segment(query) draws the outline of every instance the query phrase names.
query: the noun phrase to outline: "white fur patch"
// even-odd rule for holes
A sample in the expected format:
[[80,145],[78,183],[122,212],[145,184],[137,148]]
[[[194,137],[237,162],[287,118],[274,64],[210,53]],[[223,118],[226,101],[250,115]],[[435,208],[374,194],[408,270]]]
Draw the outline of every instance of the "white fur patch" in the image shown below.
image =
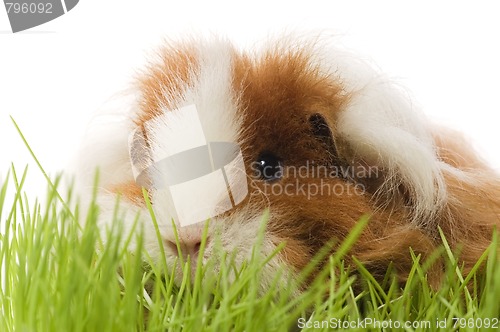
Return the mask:
[[[439,209],[445,199],[446,189],[442,173],[443,166],[436,156],[433,140],[426,123],[408,97],[392,83],[369,66],[347,52],[333,48],[319,51],[311,60],[313,64],[318,64],[325,73],[340,78],[347,92],[352,95],[349,104],[341,113],[334,133],[347,142],[357,154],[354,158],[359,158],[369,164],[382,167],[388,176],[382,190],[390,192],[397,189],[403,183],[409,190],[414,201],[413,222],[422,224],[430,220]],[[237,96],[233,96],[232,81],[232,46],[224,40],[198,43],[196,54],[198,66],[191,71],[192,82],[181,89],[183,96],[172,96],[179,110],[172,110],[163,105],[160,110],[167,116],[154,119],[147,125],[148,139],[155,160],[210,142],[237,142],[242,122],[237,115]],[[94,167],[100,167],[102,188],[134,181],[128,148],[128,136],[134,130],[133,115],[139,112],[138,91],[132,91],[126,98],[122,98],[122,105],[112,105],[112,112],[103,112],[94,122],[85,140],[85,144],[74,166],[80,191],[90,196]],[[210,223],[209,234],[220,234],[223,247],[226,251],[238,250],[237,264],[249,257],[258,232],[262,211],[254,210],[250,204],[237,215],[224,218],[214,218]],[[177,220],[174,199],[169,191],[155,190],[151,196],[162,240],[173,242],[172,219]],[[129,212],[122,218],[127,230],[131,228],[137,214],[140,214],[140,228],[144,229],[146,251],[157,261],[161,256],[153,223],[147,211],[127,202],[122,203]],[[101,219],[105,224],[111,222],[115,204],[114,196],[102,190],[97,200],[102,209]],[[276,246],[266,237],[262,250],[263,254],[269,254]],[[165,247],[168,264],[173,264],[178,254]],[[266,281],[272,280],[272,274],[280,263],[273,259]],[[188,105],[197,105],[197,119],[183,108]],[[210,244],[205,252],[208,256],[213,252]],[[217,201],[223,193],[212,192]],[[198,203],[193,193],[193,205]],[[211,187],[212,183],[208,182],[203,186]],[[199,127],[203,127],[201,138]]]
[[[185,94],[181,96],[180,109],[174,110],[162,107],[164,115],[150,121],[147,125],[148,136],[153,160],[157,161],[169,156],[197,147],[205,145],[210,142],[237,142],[240,126],[240,122],[237,116],[237,106],[233,97],[232,82],[232,47],[227,42],[218,41],[207,44],[201,43],[197,50],[199,68],[191,74],[194,84],[184,87]],[[216,175],[205,176],[197,182],[188,182],[171,187],[171,193],[161,189],[153,192],[153,201],[165,202],[165,204],[157,204],[154,211],[164,220],[190,220],[186,223],[198,222],[227,210],[231,207],[224,178],[221,173]],[[186,192],[191,192],[189,204],[181,197],[185,197]],[[189,208],[193,203],[197,205],[197,209]],[[200,186],[212,190],[207,193]],[[213,206],[217,207],[214,211],[208,212]],[[192,215],[199,208],[199,213]],[[176,213],[174,206],[179,208]],[[188,105],[195,105],[194,109]]]
[[151,151],[151,159],[156,162],[187,150],[207,144],[206,138],[204,134],[204,130],[199,118],[196,105],[192,104],[178,109],[165,111],[163,115],[155,118],[145,123],[145,129],[148,137],[150,137],[149,143]]
[[81,220],[85,220],[85,214],[92,195],[96,171],[99,171],[99,188],[106,188],[119,184],[127,183],[134,180],[131,168],[128,146],[128,138],[134,127],[132,120],[133,116],[138,112],[138,100],[141,93],[135,89],[127,89],[113,97],[96,112],[88,125],[81,144],[71,162],[66,168],[66,175],[73,177],[67,183],[73,183],[73,190],[78,196],[80,200],[80,209],[83,213]]
[[438,158],[428,124],[408,94],[388,78],[378,72],[373,66],[346,50],[333,47],[326,47],[313,56],[313,60],[323,71],[338,76],[350,97],[350,102],[339,116],[335,132],[342,140],[350,145],[350,150],[356,152],[356,156],[343,156],[362,160],[370,165],[382,168],[386,175],[386,179],[379,192],[394,193],[402,183],[409,191],[413,205],[411,222],[422,225],[430,222],[443,205],[446,197],[446,187],[442,172],[443,163]]
[[377,165],[384,168],[387,173],[386,181],[380,190],[387,192],[397,191],[400,184],[404,184],[412,196],[414,207],[414,222],[426,224],[442,205],[445,195],[445,185],[431,135],[426,129],[425,123],[413,108],[410,102],[401,95],[390,83],[380,82],[368,83],[362,90],[356,92],[352,102],[339,118],[338,127],[339,132],[359,154],[360,158],[372,165]]
[[[96,167],[100,172],[100,188],[107,188],[134,181],[128,148],[128,137],[135,127],[133,120],[139,111],[139,103],[140,91],[130,90],[120,95],[98,112],[90,125],[76,159],[69,169],[76,179],[76,192],[83,193],[82,197],[88,199],[91,193]],[[237,108],[232,89],[232,45],[226,41],[215,40],[197,43],[196,55],[199,66],[191,68],[193,83],[180,90],[184,91],[182,96],[170,96],[170,98],[180,98],[176,102],[180,108],[189,104],[196,104],[199,123],[203,127],[204,141],[217,142],[237,142],[241,122],[236,116]],[[168,116],[151,120],[148,138],[156,160],[166,154],[174,154],[194,145],[203,144],[194,118],[190,112],[175,111],[164,106],[161,111]],[[152,197],[161,229],[171,229],[171,220],[176,217],[171,194],[164,192],[156,192]],[[99,196],[108,197],[105,189]],[[111,204],[107,199],[102,199],[104,205]]]

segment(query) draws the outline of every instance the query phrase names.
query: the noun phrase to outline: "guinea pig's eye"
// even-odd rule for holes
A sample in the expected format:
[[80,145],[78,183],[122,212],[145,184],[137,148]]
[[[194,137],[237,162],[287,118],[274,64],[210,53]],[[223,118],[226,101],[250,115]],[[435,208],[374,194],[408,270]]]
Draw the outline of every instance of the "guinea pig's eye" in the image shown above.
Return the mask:
[[256,172],[259,178],[266,181],[272,181],[277,180],[283,177],[283,164],[281,159],[275,155],[270,153],[263,153],[258,157],[256,164]]

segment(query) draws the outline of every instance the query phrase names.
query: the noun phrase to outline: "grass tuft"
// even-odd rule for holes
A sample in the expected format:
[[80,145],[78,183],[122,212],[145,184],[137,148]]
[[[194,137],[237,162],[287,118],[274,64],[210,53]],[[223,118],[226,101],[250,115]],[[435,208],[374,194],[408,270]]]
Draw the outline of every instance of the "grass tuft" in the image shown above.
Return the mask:
[[[98,225],[98,206],[91,203],[86,224],[80,227],[74,221],[79,212],[70,213],[55,192],[56,185],[49,185],[48,203],[42,207],[37,201],[30,202],[22,189],[27,177],[27,168],[20,174],[12,167],[0,189],[0,215],[4,224],[4,230],[0,237],[1,286],[0,291],[0,331],[276,331],[301,330],[328,331],[334,329],[430,331],[447,330],[473,331],[496,330],[500,311],[500,270],[498,258],[498,235],[494,235],[491,245],[468,275],[463,277],[454,254],[446,244],[444,237],[447,270],[445,280],[439,290],[432,290],[426,279],[425,269],[418,256],[413,255],[414,265],[403,288],[389,274],[381,284],[354,258],[358,273],[354,276],[345,265],[343,259],[368,221],[364,217],[337,252],[328,258],[327,267],[307,291],[298,294],[296,285],[306,278],[315,263],[308,267],[295,282],[278,273],[266,292],[261,292],[262,271],[269,257],[263,258],[255,254],[240,267],[235,267],[229,254],[224,258],[217,275],[210,274],[211,262],[205,266],[199,265],[192,278],[189,262],[178,261],[184,272],[182,283],[177,287],[166,264],[145,264],[146,253],[141,251],[142,237],[139,231],[124,233],[117,212],[113,226],[106,233],[106,242],[102,241]],[[13,206],[4,206],[11,184],[15,190]],[[139,244],[133,253],[126,248],[132,240]],[[325,259],[326,248],[315,261]],[[263,218],[262,237],[266,218]],[[479,273],[482,263],[486,267]],[[278,254],[280,247],[272,255]]]
[[[315,331],[348,330],[391,331],[497,331],[500,326],[500,271],[498,235],[494,233],[491,244],[468,275],[464,277],[455,255],[442,235],[444,245],[440,253],[446,265],[445,277],[440,288],[434,291],[426,277],[427,265],[412,253],[413,265],[405,285],[399,285],[390,270],[380,284],[355,257],[350,257],[356,265],[356,275],[346,265],[344,259],[369,220],[363,217],[334,255],[326,256],[333,243],[326,246],[296,280],[291,280],[284,271],[278,271],[272,280],[267,280],[268,290],[262,291],[262,272],[268,261],[282,249],[282,244],[268,257],[259,256],[268,214],[263,214],[261,230],[252,255],[242,266],[234,266],[231,254],[219,253],[217,273],[212,273],[214,262],[210,261],[205,265],[198,264],[192,276],[190,262],[180,259],[176,265],[183,270],[182,282],[177,286],[174,282],[174,272],[167,268],[164,256],[160,263],[151,261],[142,249],[142,236],[138,224],[127,234],[121,227],[117,203],[111,228],[102,233],[98,226],[99,207],[95,202],[90,205],[85,225],[78,225],[79,207],[70,208],[71,191],[62,198],[57,189],[60,178],[47,179],[47,201],[43,206],[37,201],[30,201],[23,188],[28,172],[26,168],[19,174],[13,165],[0,187],[0,321],[0,331],[287,331],[292,330]],[[300,282],[307,280],[315,265],[326,260],[328,265],[306,291],[298,292]],[[155,223],[154,215],[146,193],[145,200]],[[138,244],[133,251],[126,249],[132,241]],[[163,245],[157,223],[158,245]],[[12,206],[6,206],[7,198],[13,198]],[[203,253],[206,243],[204,239],[199,250]],[[205,238],[209,228],[204,228]]]

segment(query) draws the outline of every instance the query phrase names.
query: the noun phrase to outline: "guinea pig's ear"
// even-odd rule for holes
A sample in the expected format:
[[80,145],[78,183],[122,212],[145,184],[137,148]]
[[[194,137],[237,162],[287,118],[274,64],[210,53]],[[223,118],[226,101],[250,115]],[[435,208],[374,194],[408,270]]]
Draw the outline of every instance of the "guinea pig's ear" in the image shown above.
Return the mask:
[[315,113],[310,116],[308,120],[311,127],[312,132],[316,139],[320,141],[328,152],[329,152],[331,156],[334,160],[338,159],[338,155],[337,150],[331,129],[326,120],[320,113]]
[[335,166],[338,172],[337,175],[341,178],[361,184],[368,192],[375,193],[383,182],[380,177],[377,167],[369,163],[360,156],[353,152],[345,141],[340,137],[334,137],[331,127],[328,123],[326,118],[321,114],[315,113],[309,116],[309,122],[312,132],[315,137],[324,147],[328,152],[329,158],[328,162]]

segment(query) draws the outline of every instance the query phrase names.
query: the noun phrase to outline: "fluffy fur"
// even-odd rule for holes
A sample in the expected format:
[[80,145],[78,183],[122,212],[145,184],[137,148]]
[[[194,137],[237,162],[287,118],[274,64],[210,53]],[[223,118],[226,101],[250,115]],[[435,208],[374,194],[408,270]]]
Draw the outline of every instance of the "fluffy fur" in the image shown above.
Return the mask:
[[[286,242],[285,248],[268,267],[269,281],[277,266],[284,265],[293,273],[303,268],[326,242],[334,238],[342,241],[362,215],[370,215],[370,221],[351,253],[364,263],[376,275],[382,275],[391,262],[403,281],[412,264],[409,248],[427,258],[441,243],[437,227],[442,228],[452,248],[460,251],[466,273],[489,244],[493,229],[500,224],[500,177],[482,161],[459,134],[429,124],[405,92],[380,73],[345,50],[327,45],[299,40],[274,41],[256,52],[242,52],[225,40],[194,41],[166,44],[137,79],[132,89],[123,98],[122,106],[113,105],[101,114],[113,116],[114,121],[94,121],[76,163],[77,184],[84,198],[92,182],[94,167],[101,170],[100,202],[102,206],[102,225],[111,221],[115,195],[122,194],[125,207],[124,224],[130,228],[138,213],[145,232],[145,247],[153,257],[161,257],[152,223],[145,208],[140,187],[135,183],[129,160],[128,135],[135,129],[154,124],[148,145],[158,149],[177,149],[190,139],[169,134],[169,127],[178,125],[154,120],[187,104],[196,104],[206,137],[211,141],[232,141],[240,144],[247,170],[250,195],[234,209],[210,221],[208,246],[203,260],[213,255],[213,237],[220,236],[224,250],[235,251],[240,262],[249,255],[263,212],[269,208],[269,220],[263,247],[263,255],[270,253],[279,243]],[[177,255],[172,224],[172,201],[163,193],[150,188],[149,193],[156,213],[168,263],[172,264]],[[254,176],[254,164],[264,152],[279,157],[283,165],[283,177],[273,182]],[[202,223],[179,229],[180,241],[195,253]],[[441,269],[438,265],[429,271],[429,278],[438,281]],[[312,172],[320,169],[336,169],[335,173]],[[295,173],[301,167],[307,169],[305,176]]]

